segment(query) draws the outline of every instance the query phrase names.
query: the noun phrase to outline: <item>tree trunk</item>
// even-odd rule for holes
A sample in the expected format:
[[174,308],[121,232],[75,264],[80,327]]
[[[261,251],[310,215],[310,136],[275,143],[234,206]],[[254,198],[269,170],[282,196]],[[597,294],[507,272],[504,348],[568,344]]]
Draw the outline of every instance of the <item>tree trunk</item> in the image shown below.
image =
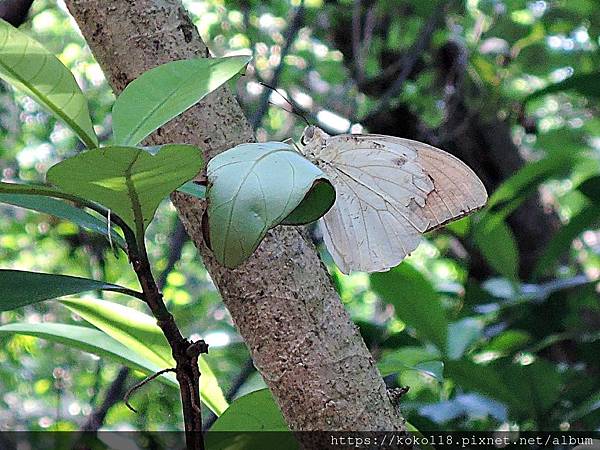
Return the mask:
[[[172,198],[187,231],[202,254],[206,266],[250,351],[257,367],[272,391],[291,429],[298,430],[404,430],[403,420],[387,395],[384,383],[368,350],[336,293],[312,243],[296,228],[279,228],[271,231],[252,258],[237,270],[228,270],[218,264],[203,243],[201,230],[202,202],[177,193]],[[67,0],[66,3],[116,93],[144,71],[171,60],[207,56],[207,50],[178,0],[115,0],[108,2],[97,0]],[[201,103],[159,130],[148,140],[149,144],[172,143],[188,143],[198,145],[208,158],[237,144],[254,140],[253,133],[233,95],[227,88],[221,88]]]

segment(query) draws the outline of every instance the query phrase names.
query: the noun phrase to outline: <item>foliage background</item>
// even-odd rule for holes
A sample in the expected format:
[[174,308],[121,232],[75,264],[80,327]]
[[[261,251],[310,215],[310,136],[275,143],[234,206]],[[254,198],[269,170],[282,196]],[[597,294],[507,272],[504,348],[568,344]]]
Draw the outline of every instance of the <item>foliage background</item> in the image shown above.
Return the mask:
[[[304,124],[281,98],[260,86],[259,80],[277,86],[308,119],[330,132],[360,131],[383,132],[427,141],[458,154],[481,175],[492,196],[488,209],[431,235],[405,263],[387,274],[343,276],[335,268],[323,248],[323,256],[345,304],[359,326],[390,387],[410,385],[401,407],[410,422],[421,429],[600,429],[599,331],[600,219],[600,121],[596,116],[600,94],[600,15],[592,0],[423,2],[414,0],[380,1],[190,1],[183,2],[215,56],[253,52],[255,62],[237,82],[237,94],[261,140],[298,139]],[[35,338],[18,336],[0,338],[0,429],[79,429],[102,403],[121,368],[110,361]],[[163,273],[167,304],[187,334],[199,334],[212,345],[207,360],[231,399],[265,386],[248,361],[248,354],[191,243],[185,239],[173,208],[165,201],[150,229],[149,249],[157,273]],[[115,259],[103,239],[48,217],[5,205],[0,206],[0,267],[87,276],[135,288],[135,280],[124,258]],[[0,167],[3,181],[42,181],[49,166],[81,150],[74,135],[30,100],[0,83]],[[99,137],[108,144],[113,95],[61,1],[36,0],[23,29],[57,54],[74,73],[87,94]],[[178,397],[173,389],[153,382],[131,398],[140,414],[132,414],[120,401],[109,409],[104,428],[174,430],[180,422]],[[0,314],[1,325],[15,321],[83,323],[60,304],[52,301]],[[128,373],[122,387],[131,386],[139,374]],[[126,297],[108,293],[105,298],[124,303]]]

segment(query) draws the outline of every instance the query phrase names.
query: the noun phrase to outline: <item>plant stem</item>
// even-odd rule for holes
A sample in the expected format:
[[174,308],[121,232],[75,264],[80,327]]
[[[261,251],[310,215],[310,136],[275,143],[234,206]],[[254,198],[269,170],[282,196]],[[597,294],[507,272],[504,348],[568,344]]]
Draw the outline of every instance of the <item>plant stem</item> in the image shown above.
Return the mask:
[[152,274],[144,242],[131,242],[127,239],[129,257],[143,291],[143,298],[149,307],[171,348],[173,357],[176,363],[176,377],[179,383],[181,396],[186,437],[187,450],[204,450],[204,443],[202,431],[202,419],[200,405],[200,396],[198,359],[201,353],[208,353],[208,345],[202,340],[195,342],[191,342],[182,335],[173,317],[166,307],[161,293]]

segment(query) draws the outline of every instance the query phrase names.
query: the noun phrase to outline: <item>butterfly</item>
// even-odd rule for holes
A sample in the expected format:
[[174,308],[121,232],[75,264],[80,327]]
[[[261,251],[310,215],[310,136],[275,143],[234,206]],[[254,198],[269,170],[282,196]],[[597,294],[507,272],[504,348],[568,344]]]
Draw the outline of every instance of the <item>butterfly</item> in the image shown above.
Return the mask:
[[346,274],[352,271],[375,272],[385,271],[397,265],[418,246],[424,233],[438,228],[483,207],[487,200],[487,193],[482,182],[467,165],[449,153],[420,142],[396,137],[372,134],[346,134],[331,136],[315,126],[308,126],[303,133],[299,150],[302,154],[325,172],[336,190],[337,197],[333,206],[319,221],[325,244],[338,268]]

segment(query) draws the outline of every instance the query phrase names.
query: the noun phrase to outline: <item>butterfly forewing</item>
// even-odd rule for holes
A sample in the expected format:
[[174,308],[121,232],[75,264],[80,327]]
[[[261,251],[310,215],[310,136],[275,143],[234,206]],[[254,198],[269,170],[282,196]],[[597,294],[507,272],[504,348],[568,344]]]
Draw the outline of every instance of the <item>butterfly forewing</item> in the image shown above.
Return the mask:
[[423,213],[430,222],[427,232],[436,229],[453,220],[461,218],[483,207],[487,200],[487,193],[483,184],[476,174],[462,161],[450,154],[428,145],[413,141],[413,145],[417,148],[420,163],[424,169],[431,177],[434,183],[434,189],[428,196]]
[[397,265],[418,246],[421,234],[462,216],[480,207],[486,202],[487,196],[480,180],[466,165],[452,155],[430,146],[409,140],[379,135],[342,135],[330,137],[317,128],[302,150],[305,155],[315,161],[329,176],[337,191],[336,203],[320,221],[325,243],[338,267],[345,273],[355,270],[370,272],[387,270]]

